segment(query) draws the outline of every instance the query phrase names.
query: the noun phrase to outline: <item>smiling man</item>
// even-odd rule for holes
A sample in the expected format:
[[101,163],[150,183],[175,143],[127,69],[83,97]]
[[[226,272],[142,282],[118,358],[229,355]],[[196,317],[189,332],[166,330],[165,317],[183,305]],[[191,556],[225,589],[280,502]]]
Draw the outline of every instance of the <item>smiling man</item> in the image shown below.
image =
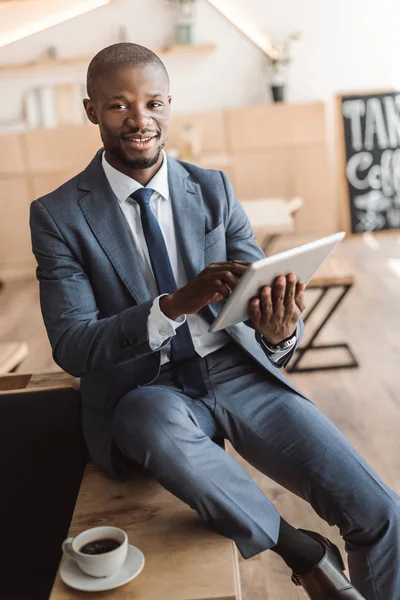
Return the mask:
[[[269,549],[280,555],[293,572],[293,582],[303,587],[312,600],[398,600],[400,596],[400,524],[399,497],[384,484],[346,439],[279,370],[289,362],[302,335],[303,285],[291,274],[278,277],[272,288],[264,286],[249,305],[249,321],[212,334],[208,330],[219,309],[217,302],[227,298],[250,263],[263,257],[244,213],[225,174],[167,158],[164,151],[171,114],[170,80],[163,64],[153,52],[136,44],[124,43],[107,47],[95,56],[88,68],[86,110],[89,120],[99,126],[103,146],[83,172],[31,205],[31,225],[33,248],[38,264],[42,312],[56,362],[68,372],[81,378],[82,416],[85,439],[93,461],[113,476],[130,477],[136,462],[146,467],[163,486],[194,508],[201,518],[222,534],[233,539],[245,559]],[[345,540],[352,584],[345,576],[339,549],[318,533],[297,529],[285,521],[240,465],[222,449],[218,441],[228,438],[238,452],[261,471],[311,504],[315,511],[330,524],[338,526]]]
[[[110,53],[101,53],[93,59],[89,68],[87,80],[87,90],[90,99],[84,100],[85,109],[91,122],[99,126],[105,150],[104,155],[108,163],[114,168],[137,181],[145,186],[159,169],[163,161],[162,150],[166,144],[169,124],[171,116],[170,106],[171,102],[169,77],[162,63],[140,63],[146,57],[146,49],[137,48],[134,64],[130,61],[129,50],[126,49],[126,63],[123,59],[117,71],[107,68],[112,61]],[[126,118],[126,111],[139,110],[145,107],[149,116],[144,127],[140,128],[133,124],[136,120]],[[132,104],[132,90],[140,93]],[[118,47],[122,57],[122,45],[113,46],[115,52]],[[131,70],[135,63],[142,68]]]

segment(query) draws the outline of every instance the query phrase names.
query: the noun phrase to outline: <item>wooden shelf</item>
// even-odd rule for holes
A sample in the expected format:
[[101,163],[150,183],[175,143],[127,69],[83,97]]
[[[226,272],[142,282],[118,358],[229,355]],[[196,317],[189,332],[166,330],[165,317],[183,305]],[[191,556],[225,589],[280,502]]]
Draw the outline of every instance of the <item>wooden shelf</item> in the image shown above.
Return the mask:
[[[88,65],[93,57],[91,56],[81,56],[79,57],[52,59],[47,58],[39,60],[13,64],[0,64],[0,73],[24,70],[39,69],[76,65]],[[208,53],[214,51],[217,46],[211,43],[205,44],[188,44],[174,45],[155,49],[154,52],[159,55],[169,55],[203,53]]]
[[155,53],[161,55],[181,54],[196,53],[208,53],[213,51],[217,48],[217,44],[207,43],[201,44],[178,44],[166,47],[162,47],[154,50]]

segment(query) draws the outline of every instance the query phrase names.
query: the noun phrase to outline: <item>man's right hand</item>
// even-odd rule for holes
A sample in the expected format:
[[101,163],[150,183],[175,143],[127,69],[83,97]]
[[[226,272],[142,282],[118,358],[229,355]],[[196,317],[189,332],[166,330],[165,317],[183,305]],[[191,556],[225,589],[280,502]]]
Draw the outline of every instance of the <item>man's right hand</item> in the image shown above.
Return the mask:
[[216,262],[209,265],[185,286],[160,299],[160,307],[163,313],[169,318],[175,320],[180,316],[186,314],[194,314],[200,311],[204,307],[211,303],[217,302],[230,296],[240,279],[251,263],[243,261],[232,261],[228,262]]

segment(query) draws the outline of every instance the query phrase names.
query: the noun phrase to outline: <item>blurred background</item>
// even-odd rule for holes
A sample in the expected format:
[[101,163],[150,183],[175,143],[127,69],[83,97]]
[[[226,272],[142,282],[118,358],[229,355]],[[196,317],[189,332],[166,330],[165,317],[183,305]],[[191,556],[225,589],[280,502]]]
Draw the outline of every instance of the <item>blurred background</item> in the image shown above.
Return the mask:
[[[251,221],[257,238],[269,254],[342,230],[348,235],[316,275],[306,295],[308,309],[305,340],[288,376],[335,422],[392,487],[400,492],[398,431],[400,400],[398,366],[400,355],[400,99],[399,38],[400,8],[399,0],[301,0],[0,0],[0,374],[57,372],[42,323],[28,221],[30,201],[49,192],[85,168],[101,144],[97,128],[88,123],[82,105],[87,67],[91,58],[103,47],[121,41],[132,41],[153,49],[163,59],[172,80],[173,116],[167,151],[170,155],[208,168],[226,171]],[[244,599],[296,597],[284,567],[271,552],[241,564]],[[255,479],[290,522],[315,529],[317,516],[303,502],[276,486],[246,465]],[[337,533],[321,522],[317,526],[339,542]]]

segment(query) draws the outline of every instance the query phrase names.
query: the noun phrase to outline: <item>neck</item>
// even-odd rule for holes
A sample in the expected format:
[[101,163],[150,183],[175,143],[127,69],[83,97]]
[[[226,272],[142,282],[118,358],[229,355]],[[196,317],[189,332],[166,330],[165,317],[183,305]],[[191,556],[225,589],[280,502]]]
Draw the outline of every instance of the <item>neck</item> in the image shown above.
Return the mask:
[[135,169],[130,167],[124,163],[117,157],[112,154],[107,150],[105,150],[105,157],[108,163],[116,169],[139,183],[143,186],[146,186],[156,174],[162,165],[163,161],[163,154],[161,151],[158,161],[151,167],[144,169]]

